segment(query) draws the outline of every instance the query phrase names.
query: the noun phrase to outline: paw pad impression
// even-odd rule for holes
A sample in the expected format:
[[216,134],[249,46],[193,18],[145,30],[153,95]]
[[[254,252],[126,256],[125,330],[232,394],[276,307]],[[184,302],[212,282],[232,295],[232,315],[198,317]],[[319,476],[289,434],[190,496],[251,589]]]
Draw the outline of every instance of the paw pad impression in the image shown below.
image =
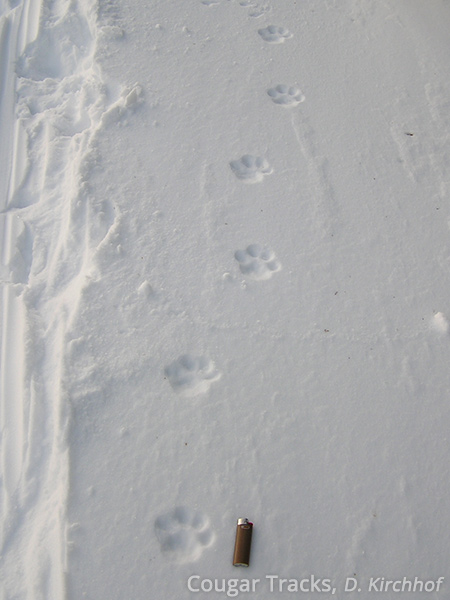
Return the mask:
[[281,269],[281,265],[272,250],[259,244],[251,244],[244,250],[239,250],[235,252],[235,257],[239,264],[239,267],[242,273],[249,276],[254,279],[259,280],[269,279],[273,274]]
[[165,373],[172,387],[180,396],[191,397],[208,391],[212,383],[220,378],[221,374],[210,359],[202,356],[196,357],[186,354],[181,356],[176,360],[165,368]]
[[246,183],[254,183],[262,181],[265,175],[272,173],[272,169],[266,159],[262,157],[247,154],[242,156],[241,158],[230,162],[230,166],[236,177]]
[[198,559],[205,549],[213,543],[214,539],[214,533],[210,528],[208,518],[202,513],[191,509],[187,507],[177,507],[172,511],[159,516],[155,522],[155,531],[161,547],[161,551],[170,558],[181,563],[192,562]]
[[270,89],[266,92],[270,97],[274,103],[288,107],[296,106],[305,100],[305,97],[299,88],[282,84],[280,84]]

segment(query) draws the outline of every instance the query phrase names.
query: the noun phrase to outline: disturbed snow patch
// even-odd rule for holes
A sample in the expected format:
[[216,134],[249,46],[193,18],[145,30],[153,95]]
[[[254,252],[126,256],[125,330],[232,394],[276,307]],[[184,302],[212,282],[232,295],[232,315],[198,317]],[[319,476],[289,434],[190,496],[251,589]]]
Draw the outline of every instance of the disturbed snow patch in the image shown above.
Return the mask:
[[448,334],[450,326],[449,322],[446,316],[441,312],[437,312],[431,320],[431,326],[433,330],[441,334]]
[[[108,81],[97,61],[101,28],[96,12],[96,5],[78,0],[56,3],[37,0],[11,9],[0,24],[0,45],[5,51],[0,58],[0,70],[7,72],[7,62],[16,65],[15,78],[2,75],[3,84],[10,86],[0,98],[1,104],[14,85],[16,113],[1,111],[13,121],[11,141],[5,151],[9,161],[6,199],[0,221],[2,233],[0,275],[8,284],[2,307],[4,328],[0,369],[4,378],[0,408],[8,435],[2,432],[1,459],[5,474],[2,480],[2,518],[0,522],[0,548],[3,553],[0,575],[7,597],[42,595],[57,598],[65,596],[67,503],[68,485],[68,433],[71,415],[67,391],[70,332],[79,310],[79,300],[94,268],[96,253],[117,222],[117,211],[108,197],[96,197],[91,187],[93,170],[101,164],[98,147],[99,134],[114,123],[123,124],[125,119],[142,100],[142,91],[138,84],[126,90]],[[13,579],[16,572],[22,574],[20,585]]]

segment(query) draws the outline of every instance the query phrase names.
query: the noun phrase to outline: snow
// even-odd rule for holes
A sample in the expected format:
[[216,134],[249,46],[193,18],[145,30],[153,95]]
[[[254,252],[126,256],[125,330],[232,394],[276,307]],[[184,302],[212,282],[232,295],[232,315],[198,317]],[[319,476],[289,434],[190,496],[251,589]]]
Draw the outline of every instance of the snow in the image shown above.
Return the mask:
[[[259,579],[254,592],[243,583],[239,596],[266,599],[319,594],[296,589],[294,580],[330,580],[334,598],[366,596],[372,579],[435,582],[401,594],[416,598],[448,596],[449,399],[450,131],[450,3],[446,0],[151,0],[0,0],[0,185],[1,279],[0,598],[5,600],[225,598],[228,592],[214,589],[214,580]],[[250,569],[231,566],[236,520],[245,516],[255,523]],[[356,578],[362,593],[344,591],[349,577]],[[292,581],[282,587],[273,575]]]

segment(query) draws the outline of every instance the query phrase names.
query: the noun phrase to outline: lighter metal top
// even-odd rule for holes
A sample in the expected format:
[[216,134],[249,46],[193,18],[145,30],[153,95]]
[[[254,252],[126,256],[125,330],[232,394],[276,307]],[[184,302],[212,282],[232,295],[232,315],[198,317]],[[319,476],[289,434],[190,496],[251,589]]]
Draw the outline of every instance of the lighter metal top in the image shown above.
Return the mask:
[[237,525],[251,525],[253,524],[249,522],[248,518],[239,518],[237,521]]

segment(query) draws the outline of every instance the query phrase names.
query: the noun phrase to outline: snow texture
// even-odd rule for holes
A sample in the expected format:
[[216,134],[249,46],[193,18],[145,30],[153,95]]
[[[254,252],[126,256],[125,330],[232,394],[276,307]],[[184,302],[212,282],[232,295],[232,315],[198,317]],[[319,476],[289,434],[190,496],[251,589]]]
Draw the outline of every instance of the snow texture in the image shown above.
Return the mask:
[[[450,381],[450,170],[450,3],[445,0],[98,0],[0,0],[0,596],[1,600],[189,599],[188,578],[195,573],[202,579],[259,578],[258,600],[289,596],[288,588],[272,591],[265,576],[329,578],[342,599],[346,577],[356,577],[364,597],[371,578],[446,580],[433,598],[448,598],[450,575],[448,566]],[[255,523],[250,569],[244,572],[231,566],[236,518],[247,517]],[[224,598],[223,591],[203,592],[197,597]]]

